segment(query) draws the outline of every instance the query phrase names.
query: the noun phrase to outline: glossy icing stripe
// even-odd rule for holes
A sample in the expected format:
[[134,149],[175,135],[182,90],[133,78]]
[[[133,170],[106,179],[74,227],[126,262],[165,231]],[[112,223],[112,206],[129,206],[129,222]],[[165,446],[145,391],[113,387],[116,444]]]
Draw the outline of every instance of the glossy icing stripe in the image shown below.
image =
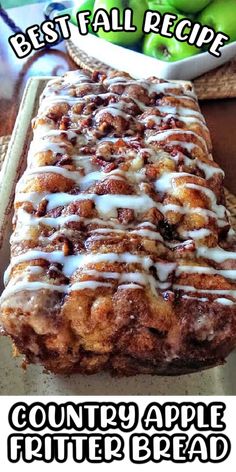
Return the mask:
[[[214,193],[206,184],[206,180],[189,172],[163,172],[153,183],[159,198],[155,199],[144,191],[142,185],[145,181],[145,173],[134,170],[112,170],[107,173],[96,169],[92,162],[93,154],[82,155],[80,149],[84,146],[96,146],[106,142],[119,147],[120,137],[111,132],[108,136],[94,136],[92,128],[95,122],[102,120],[107,113],[113,117],[128,120],[134,124],[152,119],[159,125],[159,118],[166,123],[172,117],[179,117],[187,126],[196,123],[206,131],[205,121],[199,111],[194,91],[181,84],[170,82],[156,83],[148,81],[136,81],[122,76],[105,80],[103,84],[92,82],[88,73],[81,72],[69,74],[63,79],[56,79],[47,86],[39,111],[45,116],[44,124],[36,126],[29,156],[30,167],[24,175],[18,187],[16,202],[31,202],[35,209],[42,199],[47,200],[47,211],[51,211],[58,207],[66,207],[71,204],[88,200],[93,202],[100,218],[82,218],[77,215],[70,215],[54,217],[34,217],[21,208],[17,212],[18,217],[15,241],[13,236],[12,243],[16,244],[18,231],[25,225],[31,230],[45,224],[57,229],[56,233],[50,234],[49,238],[38,236],[46,244],[62,234],[63,226],[71,222],[87,224],[98,224],[98,228],[90,229],[89,236],[109,240],[109,235],[127,233],[163,243],[173,251],[174,258],[176,249],[192,240],[200,246],[195,248],[195,254],[198,258],[219,263],[236,258],[235,253],[218,248],[209,248],[202,245],[204,239],[210,237],[215,231],[205,227],[212,217],[220,228],[228,225],[226,208],[218,204]],[[53,252],[34,250],[28,250],[13,259],[7,273],[6,279],[14,267],[22,262],[28,262],[42,258],[50,263],[61,264],[62,271],[66,277],[71,277],[79,268],[95,279],[76,282],[58,290],[63,291],[104,288],[111,289],[116,281],[121,289],[129,288],[136,289],[148,285],[156,295],[158,290],[182,290],[187,292],[199,290],[191,286],[172,285],[171,279],[185,273],[219,275],[230,280],[234,280],[236,271],[195,265],[180,264],[176,262],[155,262],[151,256],[141,256],[126,252],[120,253],[95,253],[66,256],[60,251]],[[205,162],[194,156],[201,148],[210,162],[211,156],[208,151],[206,142],[199,131],[178,128],[163,130],[157,128],[154,135],[142,139],[141,148],[137,151],[136,146],[140,144],[139,138],[132,136],[122,137],[122,141],[132,148],[124,150],[124,159],[128,154],[134,159],[149,152],[151,162],[157,162],[160,158],[153,145],[156,141],[163,148],[167,145],[179,146],[190,153],[190,157],[181,152],[176,155],[166,153],[168,159],[178,163],[178,159],[195,172],[199,168],[204,174],[206,179],[223,172],[209,162]],[[83,193],[73,195],[68,193],[22,193],[18,190],[29,178],[50,173],[72,180],[83,192],[96,182],[106,179],[126,180],[136,185],[136,195],[130,195]],[[120,208],[133,210],[136,217],[154,208],[166,216],[171,212],[183,215],[194,214],[204,217],[204,228],[190,229],[180,226],[177,230],[178,236],[185,239],[181,242],[168,242],[163,239],[156,226],[144,221],[143,225],[131,224],[120,224],[117,219],[117,212]],[[56,129],[52,119],[46,116],[51,107],[65,102],[71,107],[77,104],[88,104],[97,98],[108,100],[105,105],[101,103],[97,105],[91,115],[92,125],[86,129],[79,129],[79,120],[87,117],[84,111],[72,122],[76,129],[63,131]],[[157,107],[164,117],[148,115],[144,120],[130,115],[134,103],[139,107],[140,112],[152,109],[153,105],[147,105],[133,96],[128,97],[109,91],[106,87],[124,85],[129,88],[137,84],[142,86],[150,97],[160,94],[170,101],[176,99],[177,106],[163,103]],[[161,203],[160,194],[163,193],[175,198],[175,191],[180,187],[199,192],[208,201],[204,208],[191,208],[186,201],[183,206],[170,202],[166,204]],[[66,154],[68,150],[75,170],[56,166],[52,160],[50,164],[39,167],[34,164],[34,153],[52,151],[53,156]],[[129,272],[113,273],[113,279],[107,270],[101,273],[86,265],[106,263],[139,264],[144,272]],[[228,305],[233,302],[222,296],[217,299],[217,303]],[[217,295],[228,295],[235,291],[217,291]],[[30,276],[37,276],[37,271],[32,270],[28,267]],[[121,154],[112,153],[112,159],[119,159]],[[151,268],[156,271],[157,280],[150,272]],[[28,280],[28,287],[41,282],[32,282]],[[208,290],[211,295],[215,295],[216,291]],[[59,142],[49,141],[57,138]],[[182,176],[184,183],[178,181]],[[95,278],[103,278],[104,282]]]

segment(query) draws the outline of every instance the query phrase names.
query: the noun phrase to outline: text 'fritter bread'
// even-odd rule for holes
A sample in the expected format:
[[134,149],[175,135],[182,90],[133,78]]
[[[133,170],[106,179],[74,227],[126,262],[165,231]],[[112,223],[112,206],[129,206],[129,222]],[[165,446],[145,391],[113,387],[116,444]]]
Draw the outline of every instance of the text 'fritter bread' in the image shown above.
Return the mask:
[[236,344],[236,262],[235,241],[225,204],[223,185],[224,174],[212,159],[210,137],[193,89],[189,83],[166,82],[153,77],[147,80],[135,80],[126,73],[114,72],[107,75],[100,72],[75,71],[49,82],[42,96],[38,116],[33,122],[34,137],[29,150],[27,169],[17,185],[15,201],[14,232],[11,239],[11,263],[5,275],[6,288],[1,298],[1,321],[5,334],[11,336],[18,350],[32,363],[40,363],[55,373],[94,373],[105,369],[117,375],[130,375],[138,373],[174,374],[190,372],[221,364]]

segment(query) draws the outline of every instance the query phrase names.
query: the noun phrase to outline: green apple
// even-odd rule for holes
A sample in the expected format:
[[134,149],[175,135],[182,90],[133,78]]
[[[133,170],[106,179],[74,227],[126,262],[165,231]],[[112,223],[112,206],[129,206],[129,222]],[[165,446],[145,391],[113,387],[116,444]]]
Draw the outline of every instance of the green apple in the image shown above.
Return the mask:
[[146,0],[139,1],[135,0],[95,0],[93,14],[99,9],[103,9],[109,12],[113,8],[119,8],[121,16],[122,19],[124,9],[129,8],[133,9],[133,23],[137,28],[136,32],[128,32],[122,31],[112,32],[106,32],[100,27],[98,31],[98,36],[110,42],[124,46],[128,46],[133,45],[137,43],[142,39],[143,35],[142,29],[144,16],[146,10],[148,10],[148,5]]
[[[163,14],[168,13],[174,13],[179,15],[180,14],[181,16],[181,12],[178,9],[171,5],[170,5],[169,1],[165,0],[149,0],[149,4],[148,5],[150,10],[157,11],[158,11]],[[187,13],[189,14],[184,15],[185,18],[193,19],[195,15]]]
[[[78,25],[77,20],[77,13],[88,10],[92,12],[93,10],[94,4],[94,0],[77,0],[75,3],[73,10],[72,8],[71,18],[71,22],[75,25],[77,26]],[[91,32],[92,30],[91,25],[89,25],[89,31]],[[92,15],[89,18],[91,22],[92,19]]]
[[[171,38],[165,38],[158,34],[154,33],[145,34],[145,38],[143,44],[143,52],[144,54],[166,62],[173,62],[178,61],[197,54],[201,51],[194,46],[190,45],[186,42],[182,42],[173,37]],[[179,14],[176,22],[184,18],[186,18]],[[161,14],[161,7],[160,12]]]
[[155,33],[151,33],[146,35],[143,46],[143,53],[147,55],[163,61],[169,62],[173,62],[181,60],[197,54],[201,51],[194,46],[189,45],[187,42],[181,42],[174,38],[166,38],[159,36],[158,37]]
[[151,8],[153,6],[166,6],[170,5],[169,0],[148,0],[148,7]]
[[221,32],[227,34],[230,38],[231,42],[236,40],[236,0],[214,0],[209,6],[204,9],[198,18],[198,21],[202,24],[206,25],[213,28],[217,32]]
[[[209,4],[212,0],[169,0],[169,4],[181,11],[187,13],[197,13],[199,12]],[[224,0],[223,4],[228,2]]]
[[170,5],[166,3],[167,4],[159,4],[158,1],[153,0],[152,3],[149,3],[149,8],[154,11],[160,12],[162,15],[166,13],[172,13],[179,14],[178,10],[177,10],[173,7]]

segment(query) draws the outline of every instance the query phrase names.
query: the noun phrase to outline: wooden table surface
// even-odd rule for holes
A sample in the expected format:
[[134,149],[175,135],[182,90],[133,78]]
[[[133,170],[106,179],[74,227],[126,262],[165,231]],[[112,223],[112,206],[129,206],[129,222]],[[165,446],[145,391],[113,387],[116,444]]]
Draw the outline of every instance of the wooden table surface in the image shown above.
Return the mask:
[[[76,65],[70,58],[66,51],[64,44],[59,45],[53,49],[34,53],[25,59],[17,59],[10,47],[8,43],[8,38],[12,33],[0,18],[0,27],[1,31],[0,40],[0,136],[11,134],[25,85],[29,77],[34,76],[60,75],[69,70],[76,69]],[[236,99],[229,99],[227,100],[205,101],[201,103],[201,107],[206,119],[211,132],[214,149],[214,158],[221,166],[225,170],[226,176],[226,187],[236,195]],[[27,27],[35,23],[35,18],[39,24],[42,17],[42,4],[37,4],[10,10],[8,12],[23,30]]]

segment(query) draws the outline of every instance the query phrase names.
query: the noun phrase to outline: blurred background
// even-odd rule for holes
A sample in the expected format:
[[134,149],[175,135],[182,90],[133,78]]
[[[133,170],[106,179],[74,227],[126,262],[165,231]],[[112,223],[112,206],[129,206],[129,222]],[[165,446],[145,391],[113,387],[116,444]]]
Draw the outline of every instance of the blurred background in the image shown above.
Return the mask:
[[[23,59],[18,59],[9,45],[8,39],[13,33],[4,20],[0,16],[0,28],[1,32],[0,39],[0,130],[0,136],[6,136],[11,134],[18,111],[19,106],[27,80],[33,76],[43,76],[60,75],[71,69],[77,69],[76,64],[72,61],[67,53],[64,43],[58,45],[49,50],[35,51],[29,56]],[[33,0],[24,0],[20,1],[12,0],[0,0],[0,4],[3,8],[7,8],[7,12],[10,18],[24,31],[28,27],[36,23],[39,24],[44,21],[43,8],[49,1]]]
[[3,8],[9,8],[23,6],[28,4],[39,3],[46,3],[45,0],[24,0],[20,1],[12,0],[3,0],[0,2]]

